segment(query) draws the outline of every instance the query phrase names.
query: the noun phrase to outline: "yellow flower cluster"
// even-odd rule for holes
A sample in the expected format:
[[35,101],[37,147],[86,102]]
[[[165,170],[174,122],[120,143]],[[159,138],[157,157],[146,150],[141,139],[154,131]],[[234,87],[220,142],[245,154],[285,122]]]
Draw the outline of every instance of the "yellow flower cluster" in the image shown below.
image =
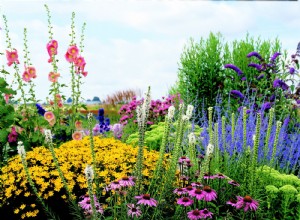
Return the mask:
[[[130,175],[135,165],[137,153],[138,149],[123,143],[113,138],[102,138],[94,137],[94,148],[96,153],[97,171],[102,186],[122,177]],[[35,198],[35,196],[32,192],[28,182],[19,156],[12,157],[7,166],[3,167],[0,174],[0,190],[3,189],[3,194],[0,194],[0,210],[6,206],[11,208],[15,214],[19,214],[21,218],[29,217],[33,217],[37,214],[38,210],[30,205]],[[67,181],[68,186],[74,195],[78,197],[86,193],[87,185],[85,177],[84,170],[87,164],[92,165],[92,157],[90,149],[90,142],[88,136],[82,140],[78,141],[73,140],[65,143],[55,150],[62,171]],[[26,154],[26,158],[31,176],[38,189],[40,196],[47,201],[51,197],[57,199],[66,199],[66,195],[64,192],[63,185],[52,159],[50,151],[44,147],[37,147]],[[144,149],[144,167],[143,174],[147,183],[152,175],[158,157],[158,153],[154,151],[148,151]],[[24,208],[28,206],[28,210]]]

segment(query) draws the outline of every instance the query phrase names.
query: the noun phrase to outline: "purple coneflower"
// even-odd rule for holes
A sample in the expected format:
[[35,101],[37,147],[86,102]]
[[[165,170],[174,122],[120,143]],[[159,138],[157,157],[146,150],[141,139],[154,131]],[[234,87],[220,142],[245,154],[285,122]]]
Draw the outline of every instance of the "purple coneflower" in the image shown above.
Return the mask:
[[179,198],[177,201],[177,204],[185,206],[189,206],[193,204],[193,200],[187,197],[181,197],[183,198]]
[[232,64],[227,64],[223,66],[225,67],[223,68],[229,68],[235,71],[235,73],[236,71],[239,76],[243,75],[243,73],[239,68]]
[[254,56],[261,60],[262,60],[262,59],[261,55],[257,52],[253,51],[254,52],[250,52],[247,56],[247,58],[253,57]]
[[202,217],[200,217],[205,219],[208,218],[212,218],[213,213],[208,210],[206,208],[202,210],[200,210],[201,214]]
[[245,197],[237,196],[238,201],[237,202],[235,207],[238,209],[243,208],[244,206],[244,211],[246,212],[250,209],[252,211],[256,211],[258,207],[258,202],[250,197],[251,196],[246,195]]
[[112,182],[109,186],[112,190],[120,189],[122,186],[120,183],[120,181],[116,180]]
[[277,52],[276,51],[270,59],[271,62],[274,62],[279,55],[281,55],[281,53]]
[[[78,203],[81,208],[84,209],[85,214],[90,215],[88,214],[92,214],[92,207],[89,195],[84,195],[83,197],[82,195],[83,200],[79,202]],[[103,209],[97,200],[96,196],[94,194],[94,201],[96,209],[97,212],[102,214],[104,213]]]
[[204,174],[203,178],[206,179],[215,179],[215,176],[214,175],[210,175],[210,173],[206,173],[208,172],[204,173]]
[[188,193],[187,192],[185,188],[177,188],[172,192],[177,194],[180,195]]
[[198,200],[202,200],[205,196],[205,194],[203,190],[199,189],[195,188],[197,189],[193,189],[195,190],[191,191],[190,196],[194,197]]
[[210,186],[204,186],[203,190],[204,196],[204,200],[207,201],[211,201],[216,199],[217,197],[217,196],[216,192],[212,189],[211,188]]
[[132,218],[141,216],[142,212],[141,213],[140,207],[136,206],[133,204],[127,204],[128,210],[127,215],[128,213],[128,216],[132,217]]
[[230,94],[235,98],[238,98],[243,99],[244,97],[244,96],[240,91],[236,90],[231,90]]
[[187,213],[188,214],[188,218],[191,220],[196,220],[202,218],[202,215],[200,210],[196,209],[194,210],[193,210]]
[[225,203],[229,205],[230,205],[234,207],[236,206],[237,200],[230,198],[230,200]]
[[188,157],[184,156],[183,156],[179,158],[178,163],[182,164],[183,163],[187,161],[191,161],[190,160]]
[[191,197],[191,193],[194,191],[194,187],[190,185],[186,187],[185,190]]
[[131,177],[125,176],[123,177],[119,180],[119,184],[122,186],[126,187],[130,187],[135,185],[134,178],[135,177]]
[[150,206],[155,206],[157,205],[157,201],[149,196],[151,195],[149,194],[143,194],[139,196],[135,196],[136,200],[137,198],[138,200],[137,204],[142,204]]
[[197,187],[203,187],[203,185],[199,182],[194,182],[190,184],[192,185],[191,186],[199,188]]
[[233,180],[228,181],[229,184],[235,186],[239,187],[240,185],[240,184]]
[[226,177],[221,173],[219,173],[215,175],[215,178],[220,179],[224,179]]

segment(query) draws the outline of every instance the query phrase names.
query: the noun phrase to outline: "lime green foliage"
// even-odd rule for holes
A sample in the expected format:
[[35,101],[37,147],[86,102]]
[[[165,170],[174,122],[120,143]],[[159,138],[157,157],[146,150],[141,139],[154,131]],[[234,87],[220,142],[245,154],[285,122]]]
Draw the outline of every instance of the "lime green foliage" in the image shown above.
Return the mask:
[[[164,128],[165,122],[158,122],[160,123],[156,124],[150,126],[150,130],[145,132],[145,144],[149,149],[150,150],[159,150],[162,141],[164,130]],[[137,145],[138,143],[138,132],[134,132],[136,133],[131,134],[126,141],[127,144],[133,145]],[[195,125],[195,136],[199,136],[203,129],[196,125]],[[169,141],[172,143],[174,142],[174,137],[176,136],[176,132],[172,129]],[[187,127],[188,130],[191,130],[192,126],[190,123]],[[177,122],[173,123],[173,128],[174,126],[176,130],[176,126]]]

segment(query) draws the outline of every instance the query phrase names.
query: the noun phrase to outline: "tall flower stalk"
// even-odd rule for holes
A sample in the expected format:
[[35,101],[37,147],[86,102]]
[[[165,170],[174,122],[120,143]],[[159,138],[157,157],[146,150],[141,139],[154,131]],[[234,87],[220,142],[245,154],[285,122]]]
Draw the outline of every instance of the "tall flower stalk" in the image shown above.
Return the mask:
[[137,112],[138,132],[139,133],[138,150],[137,159],[135,169],[135,176],[137,177],[137,181],[136,188],[139,194],[141,189],[142,183],[142,177],[143,161],[144,139],[147,121],[149,113],[151,99],[150,92],[150,87],[148,87],[148,90],[146,94],[146,97],[142,105],[138,106],[136,110]]
[[88,187],[88,192],[91,204],[92,210],[91,219],[94,220],[98,219],[97,216],[97,212],[95,202],[93,190],[93,186],[94,172],[92,166],[88,165],[87,165],[84,171],[85,173],[86,178]]
[[271,108],[269,112],[269,118],[267,131],[265,141],[265,145],[263,151],[264,155],[263,156],[263,162],[265,162],[267,158],[269,148],[270,136],[273,122],[274,116],[274,108]]
[[276,156],[277,148],[279,137],[280,130],[282,125],[282,122],[278,121],[277,120],[276,126],[275,137],[274,144],[272,150],[271,163],[270,161],[271,167],[272,165],[275,169],[276,164],[274,164],[275,156]]
[[64,187],[67,193],[69,202],[70,202],[72,207],[71,207],[75,212],[74,216],[81,216],[81,212],[74,198],[76,196],[72,195],[72,194],[62,171],[60,167],[59,162],[56,156],[53,145],[52,138],[51,130],[48,130],[48,129],[44,131],[45,133],[45,144],[48,146],[52,156],[56,169],[58,172],[59,176],[62,181]]
[[54,220],[58,219],[54,213],[51,210],[45,203],[39,193],[31,177],[28,167],[26,159],[26,152],[24,148],[23,142],[19,141],[18,143],[17,150],[18,148],[18,153],[21,159],[23,167],[25,171],[27,180],[29,183],[32,189],[32,190],[36,196],[38,201],[42,206],[46,214],[50,219],[54,219]]

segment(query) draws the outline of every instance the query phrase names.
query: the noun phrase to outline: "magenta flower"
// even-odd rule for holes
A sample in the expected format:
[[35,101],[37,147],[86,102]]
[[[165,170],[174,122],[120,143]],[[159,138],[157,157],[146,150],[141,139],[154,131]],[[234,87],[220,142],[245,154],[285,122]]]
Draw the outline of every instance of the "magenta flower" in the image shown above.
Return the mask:
[[190,184],[192,185],[192,186],[197,188],[202,187],[204,186],[199,182],[194,182]]
[[18,55],[18,53],[16,49],[11,50],[13,51],[7,51],[6,49],[6,57],[8,62],[7,65],[10,66],[14,63],[19,64]]
[[187,193],[191,196],[192,195],[191,192],[192,194],[195,188],[192,186],[191,185],[187,186],[186,188],[184,188]]
[[212,218],[213,213],[208,210],[206,208],[202,210],[200,210],[201,214],[202,217],[200,217],[205,219],[208,218]]
[[185,206],[189,206],[193,204],[193,200],[187,197],[181,197],[183,198],[179,198],[177,201],[177,204]]
[[58,42],[55,40],[51,40],[46,46],[48,54],[51,57],[48,60],[49,64],[50,63],[54,60],[52,60],[52,56],[57,55]]
[[185,188],[177,188],[172,192],[177,194],[180,195],[188,193],[187,192]]
[[194,189],[190,194],[191,196],[196,198],[198,200],[202,200],[205,196],[205,194],[203,190],[199,189]]
[[16,129],[17,128],[13,127],[12,126],[11,131],[8,136],[8,141],[9,143],[16,142],[17,141],[18,133],[17,134]]
[[220,179],[224,179],[226,177],[221,173],[219,173],[215,175],[214,174],[215,178]]
[[127,215],[133,218],[136,217],[140,217],[142,213],[140,209],[140,207],[136,206],[133,204],[127,204],[128,210],[127,214],[129,214]]
[[228,181],[229,184],[235,186],[239,187],[240,185],[240,184],[233,180]]
[[211,201],[216,199],[217,197],[217,196],[216,192],[212,189],[211,188],[210,186],[204,186],[203,190],[204,198],[205,201]]
[[119,184],[122,186],[126,187],[130,187],[135,185],[135,179],[136,178],[132,177],[125,176],[120,179],[122,180],[119,180]]
[[157,205],[157,201],[153,198],[150,197],[150,194],[143,194],[139,196],[135,196],[136,200],[137,198],[138,200],[137,204],[141,204],[151,206],[155,206]]
[[120,181],[116,180],[112,182],[109,186],[112,190],[120,189],[122,186],[120,183]]
[[250,209],[252,211],[256,211],[258,207],[258,202],[250,197],[251,196],[246,195],[245,197],[237,196],[238,201],[237,202],[235,206],[238,210],[239,209],[244,207],[244,212],[246,212]]
[[230,198],[230,200],[225,203],[229,205],[230,205],[234,207],[236,207],[237,201],[237,200]]
[[196,209],[194,210],[193,210],[187,213],[188,214],[188,218],[191,220],[196,220],[202,218],[202,215],[200,210]]
[[[83,197],[82,195],[83,200],[78,203],[81,208],[84,209],[84,213],[87,215],[91,215],[93,210],[92,209],[91,201],[89,196],[88,195],[84,195]],[[94,201],[96,209],[97,212],[101,214],[105,213],[104,212],[103,209],[100,204],[97,200],[96,196],[94,194]]]

